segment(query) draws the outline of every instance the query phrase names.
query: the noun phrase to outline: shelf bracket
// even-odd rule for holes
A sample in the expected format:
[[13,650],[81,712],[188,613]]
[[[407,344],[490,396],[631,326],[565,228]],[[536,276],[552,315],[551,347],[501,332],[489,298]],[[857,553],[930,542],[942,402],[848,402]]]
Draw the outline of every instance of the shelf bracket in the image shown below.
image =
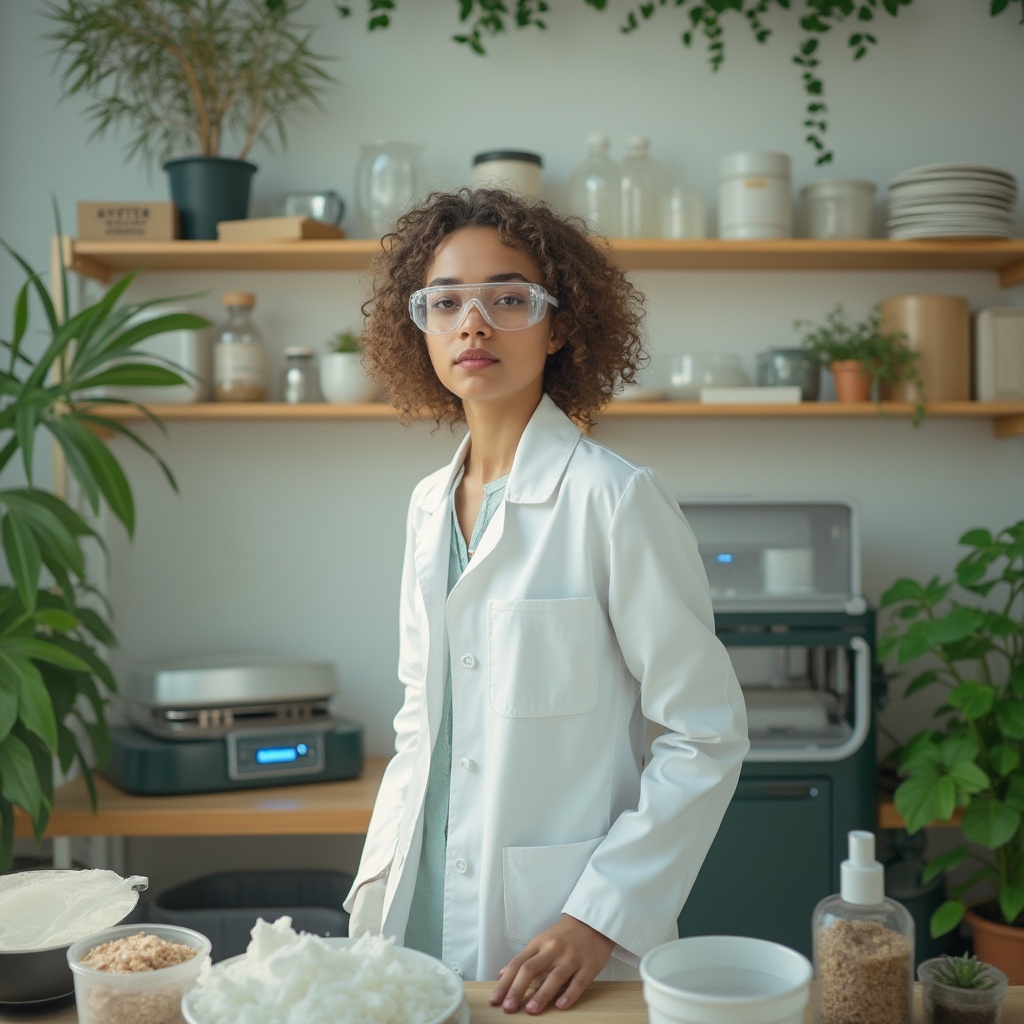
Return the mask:
[[996,416],[993,421],[993,432],[995,438],[1002,439],[1024,436],[1024,414],[1013,414]]
[[1007,266],[999,271],[998,277],[999,283],[1001,288],[1010,288],[1015,286],[1024,282],[1024,261]]

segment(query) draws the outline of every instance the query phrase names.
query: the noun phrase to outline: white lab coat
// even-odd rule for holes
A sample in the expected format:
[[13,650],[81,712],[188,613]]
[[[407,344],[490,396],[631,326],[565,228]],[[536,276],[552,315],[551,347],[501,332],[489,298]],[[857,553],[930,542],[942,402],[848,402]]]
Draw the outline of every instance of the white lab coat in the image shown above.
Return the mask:
[[[633,464],[587,437],[545,395],[520,440],[503,499],[465,572],[446,598],[451,517],[447,495],[467,450],[465,439],[450,465],[419,483],[410,502],[400,608],[400,675],[406,697],[396,719],[396,754],[386,769],[347,908],[361,885],[386,878],[382,932],[403,940],[421,852],[421,818],[430,758],[440,723],[445,676],[450,662],[453,692],[453,755],[445,880],[443,959],[469,979],[492,979],[529,940],[568,913],[616,941],[614,957],[634,966],[647,950],[676,935],[676,920],[731,799],[748,745],[743,697],[728,655],[714,634],[709,590],[693,534],[659,474]],[[643,766],[647,719],[666,728]]]

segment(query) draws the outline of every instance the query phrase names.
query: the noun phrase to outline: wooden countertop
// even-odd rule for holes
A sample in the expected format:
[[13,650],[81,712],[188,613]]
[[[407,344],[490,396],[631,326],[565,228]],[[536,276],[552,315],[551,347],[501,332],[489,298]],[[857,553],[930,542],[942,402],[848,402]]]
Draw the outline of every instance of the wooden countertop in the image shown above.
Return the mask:
[[[98,812],[92,810],[83,778],[76,779],[57,790],[47,832],[49,836],[136,836],[328,835],[365,834],[388,756],[366,757],[363,774],[355,780],[174,796],[137,796],[126,793],[104,777],[97,775]],[[19,810],[15,817],[15,836],[31,837],[31,821]]]
[[[561,1011],[549,1009],[541,1016],[547,1019],[562,1021],[566,1024],[649,1024],[640,982],[599,982],[593,984],[578,1004],[564,1017]],[[489,1006],[488,997],[494,986],[489,982],[470,982],[465,985],[472,1024],[496,1024],[500,1021],[520,1021],[534,1019],[522,1013],[507,1015],[499,1008]],[[77,1014],[73,1005],[65,1005],[54,1009],[42,1010],[16,1010],[0,1007],[0,1024],[77,1024]],[[1012,986],[1007,990],[1002,1017],[1003,1024],[1024,1024],[1024,986]],[[919,991],[916,1000],[914,1020],[921,1021]],[[807,1024],[813,1021],[813,1009],[810,1003],[804,1015]]]

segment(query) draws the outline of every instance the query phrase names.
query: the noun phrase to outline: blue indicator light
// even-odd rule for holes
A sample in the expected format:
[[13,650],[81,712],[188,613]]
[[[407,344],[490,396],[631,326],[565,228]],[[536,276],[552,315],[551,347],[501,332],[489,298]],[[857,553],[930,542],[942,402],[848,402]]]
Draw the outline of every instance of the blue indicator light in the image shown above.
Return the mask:
[[296,748],[298,755],[302,756],[307,754],[309,749],[307,745],[303,743],[299,743]]
[[715,560],[720,564],[728,564],[733,563],[734,557],[731,553],[721,552],[715,555]]
[[256,762],[259,764],[269,764],[295,761],[299,754],[295,747],[272,747],[270,748],[261,748],[256,751]]

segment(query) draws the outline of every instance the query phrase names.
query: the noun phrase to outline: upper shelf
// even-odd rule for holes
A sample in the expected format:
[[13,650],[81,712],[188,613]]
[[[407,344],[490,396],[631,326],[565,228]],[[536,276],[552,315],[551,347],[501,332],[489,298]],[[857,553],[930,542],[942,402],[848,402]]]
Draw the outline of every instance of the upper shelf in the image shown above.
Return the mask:
[[[782,239],[769,241],[616,239],[609,243],[619,263],[626,270],[863,271],[985,271],[997,273],[1001,287],[1011,287],[1024,281],[1024,239],[983,239],[932,241]],[[381,244],[375,240],[311,240],[265,243],[228,243],[215,241],[125,242],[64,240],[64,264],[79,273],[105,282],[120,273],[136,270],[180,271],[285,270],[353,271],[366,269]]]

